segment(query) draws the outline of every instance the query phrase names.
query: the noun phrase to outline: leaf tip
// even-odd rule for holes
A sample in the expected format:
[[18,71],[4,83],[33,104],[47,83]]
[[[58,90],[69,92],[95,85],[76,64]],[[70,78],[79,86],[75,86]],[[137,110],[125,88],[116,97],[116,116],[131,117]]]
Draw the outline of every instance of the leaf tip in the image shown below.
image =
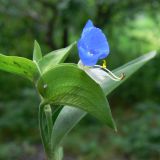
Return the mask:
[[42,58],[42,54],[40,46],[38,42],[36,41],[38,40],[34,40],[34,45],[33,56],[33,60],[37,62]]
[[114,130],[117,134],[118,130],[117,127],[115,126]]
[[155,57],[157,55],[157,51],[155,50],[152,51],[145,55],[146,59],[146,61],[151,59]]
[[69,46],[68,46],[71,50],[77,43],[77,41],[75,41]]
[[155,50],[154,50],[150,52],[150,57],[153,58],[157,55],[157,51]]
[[35,38],[34,43],[34,49],[37,45],[37,47],[41,47],[40,46],[37,40]]
[[117,127],[115,122],[112,118],[112,122],[110,126],[117,134],[118,129],[117,131]]

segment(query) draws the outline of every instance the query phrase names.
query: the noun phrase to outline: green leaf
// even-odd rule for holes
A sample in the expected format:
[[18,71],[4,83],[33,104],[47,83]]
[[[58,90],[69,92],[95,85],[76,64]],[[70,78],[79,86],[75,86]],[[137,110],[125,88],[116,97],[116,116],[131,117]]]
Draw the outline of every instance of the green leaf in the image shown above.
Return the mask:
[[125,75],[125,78],[122,80],[118,82],[116,82],[108,78],[104,79],[106,80],[101,82],[100,83],[104,91],[107,95],[110,93],[121,84],[125,81],[134,73],[140,68],[147,62],[156,56],[156,51],[153,51],[149,53],[139,57],[134,60],[133,60],[126,64],[114,70],[113,71],[114,74],[119,75],[122,73],[126,74]]
[[64,137],[74,128],[74,126],[88,113],[86,112],[85,111],[78,108],[71,107],[69,106],[65,106],[59,114],[59,115],[56,120],[53,126],[52,132],[51,143],[52,151],[58,146],[59,146]]
[[[52,132],[52,140],[53,140],[52,144],[56,145],[53,147],[55,147],[61,143],[66,134],[70,132],[73,127],[87,114],[86,112],[77,108],[73,108],[69,106],[64,106],[54,124]],[[95,77],[96,81],[102,86],[106,96],[122,83],[134,73],[147,62],[156,56],[156,52],[153,51],[153,52],[146,54],[120,67],[113,71],[115,74],[119,74],[124,72],[126,75],[125,79],[124,80],[119,82],[115,82],[107,77],[105,80],[101,80],[99,77]],[[103,70],[100,75],[98,71],[94,70],[95,71],[97,76],[101,76],[102,73],[103,76]],[[100,80],[97,80],[98,79]]]
[[53,51],[44,56],[39,62],[38,64],[40,68],[42,73],[43,73],[55,66],[57,64],[64,62],[67,57],[69,54],[72,48],[75,46],[76,42],[73,43],[67,47],[65,48]]
[[35,79],[38,74],[38,71],[36,66],[34,62],[26,58],[14,56],[6,56],[2,54],[0,54],[0,68],[1,70],[16,74],[24,77],[32,81]]
[[91,114],[104,123],[115,129],[115,126],[108,103],[104,94],[100,86],[93,80],[82,70],[77,67],[77,65],[71,64],[59,64],[47,72],[42,75],[38,82],[38,88],[44,100],[44,103],[48,104],[61,105],[68,105],[79,108]]
[[42,58],[42,54],[40,46],[36,40],[34,41],[34,45],[33,58],[33,62],[34,60],[37,64]]

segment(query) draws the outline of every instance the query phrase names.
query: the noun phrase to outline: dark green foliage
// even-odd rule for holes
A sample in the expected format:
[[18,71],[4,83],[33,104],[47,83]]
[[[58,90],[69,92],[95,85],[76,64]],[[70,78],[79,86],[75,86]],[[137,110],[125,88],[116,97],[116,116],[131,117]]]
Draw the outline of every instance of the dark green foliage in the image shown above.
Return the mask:
[[121,122],[123,124],[120,130],[120,135],[113,137],[112,138],[113,142],[112,142],[120,152],[125,154],[135,159],[146,160],[151,159],[153,158],[158,160],[160,157],[160,134],[159,136],[160,130],[160,118],[159,114],[160,114],[160,106],[152,102],[147,102],[149,103],[141,103],[135,106],[134,111],[130,117],[127,116],[127,122],[125,117]]
[[[5,100],[5,103],[1,101],[0,106],[0,141],[3,142],[18,138],[22,139],[23,139],[23,136],[26,137],[33,139],[33,140],[38,138],[39,140],[38,126],[37,114],[38,102],[36,101],[37,97],[35,95],[35,91],[34,91],[30,89],[23,89],[25,90],[21,91],[21,96],[19,99],[11,100],[7,102]],[[20,138],[19,135],[22,135],[22,137]],[[37,135],[38,133],[38,137]]]

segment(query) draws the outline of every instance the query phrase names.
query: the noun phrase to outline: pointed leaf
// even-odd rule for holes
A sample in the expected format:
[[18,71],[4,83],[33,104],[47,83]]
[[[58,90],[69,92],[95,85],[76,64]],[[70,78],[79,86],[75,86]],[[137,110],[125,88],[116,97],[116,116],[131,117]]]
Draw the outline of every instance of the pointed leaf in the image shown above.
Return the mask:
[[42,58],[42,54],[40,46],[36,40],[34,41],[34,45],[33,58],[33,62],[34,60],[37,64]]
[[[105,81],[101,81],[100,83],[104,91],[107,95],[110,93],[121,84],[126,80],[134,73],[140,68],[147,62],[151,59],[155,57],[157,52],[153,51],[140,57],[126,64],[121,67],[117,68],[118,69],[113,70],[113,74],[114,73],[117,75],[121,75],[119,74],[123,73],[125,74],[125,78],[122,80],[118,82],[116,82],[110,79],[111,78],[106,78]],[[103,74],[103,70],[101,74],[102,76]],[[99,76],[98,74],[97,76]]]
[[44,74],[42,76],[38,82],[38,87],[39,91],[43,97],[45,102],[57,105],[68,105],[82,109],[91,114],[104,123],[115,129],[115,125],[113,121],[110,109],[108,103],[104,94],[100,86],[93,80],[82,70],[77,67],[77,65],[69,64],[61,64],[56,66]]
[[[147,54],[146,54],[120,67],[115,70],[114,71],[115,74],[119,74],[123,72],[126,74],[126,78],[122,81],[118,82],[114,82],[114,81],[108,78],[104,79],[103,74],[104,76],[104,72],[102,70],[101,73],[98,69],[94,69],[91,71],[94,71],[94,75],[90,72],[96,81],[102,86],[106,96],[122,83],[130,76],[134,73],[147,62],[156,56],[156,52],[152,52]],[[86,112],[77,108],[73,108],[69,106],[65,106],[61,111],[58,117],[55,122],[53,127],[52,136],[53,142],[52,142],[55,146],[60,144],[66,134],[70,132],[73,127],[87,114]],[[67,126],[66,124],[65,122],[67,122]],[[56,138],[56,139],[54,138],[55,136]]]
[[34,80],[38,73],[37,67],[36,66],[34,62],[26,58],[14,56],[7,56],[0,54],[0,68],[1,70],[16,74],[17,74],[26,78],[32,81]]
[[139,57],[114,70],[113,71],[114,74],[117,75],[121,75],[119,74],[123,73],[125,74],[125,78],[123,80],[116,82],[118,81],[114,81],[107,76],[106,72],[100,69],[94,68],[88,69],[84,71],[97,82],[101,86],[105,93],[107,95],[126,80],[141,67],[147,62],[153,58],[155,57],[156,53],[157,52],[153,51],[149,53]]
[[39,62],[38,64],[40,68],[42,73],[43,73],[55,66],[56,64],[64,62],[64,61],[67,57],[69,54],[71,50],[74,46],[77,43],[75,42],[73,43],[67,47],[65,48],[53,51],[44,56]]
[[[74,126],[88,113],[86,112],[85,111],[78,108],[71,107],[69,106],[65,106],[60,113],[56,120],[54,125],[53,125],[51,141],[51,145],[52,149],[50,150],[54,150],[57,146],[59,146],[61,142],[65,136],[66,135],[71,131]],[[74,120],[74,124],[73,122]]]

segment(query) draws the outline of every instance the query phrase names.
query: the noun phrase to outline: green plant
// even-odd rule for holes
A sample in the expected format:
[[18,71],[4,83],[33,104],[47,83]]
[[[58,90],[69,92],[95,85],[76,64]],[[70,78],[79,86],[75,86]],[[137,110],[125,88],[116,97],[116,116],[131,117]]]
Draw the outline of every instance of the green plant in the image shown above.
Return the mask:
[[35,41],[33,56],[33,61],[25,58],[13,56],[7,56],[0,54],[0,69],[6,71],[22,76],[29,80],[34,84],[36,89],[39,94],[41,101],[39,108],[39,123],[41,135],[42,140],[47,157],[50,160],[61,160],[63,157],[63,150],[61,146],[63,139],[71,130],[88,112],[105,124],[116,130],[116,126],[112,117],[108,101],[107,102],[106,96],[110,93],[141,67],[148,61],[153,58],[156,54],[154,51],[138,58],[114,70],[113,72],[118,75],[125,72],[125,78],[122,80],[117,82],[112,80],[108,77],[103,75],[105,72],[98,68],[79,68],[80,65],[63,63],[71,51],[71,49],[75,46],[76,42],[65,48],[51,52],[43,57],[41,51],[39,44]]

